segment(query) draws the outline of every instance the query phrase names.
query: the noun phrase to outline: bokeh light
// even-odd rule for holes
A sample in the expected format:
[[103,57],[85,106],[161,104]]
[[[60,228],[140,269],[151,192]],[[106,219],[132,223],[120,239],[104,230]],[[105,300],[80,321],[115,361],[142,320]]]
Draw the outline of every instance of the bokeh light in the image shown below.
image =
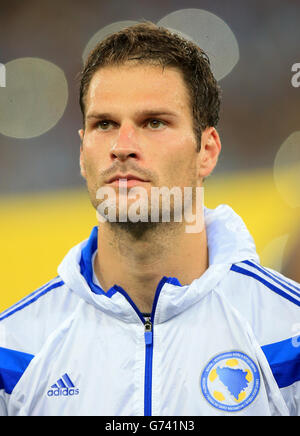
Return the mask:
[[68,97],[68,85],[64,72],[56,65],[43,59],[30,57],[16,59],[6,64],[6,88],[1,88],[0,109],[0,133],[10,137],[26,139],[36,137],[46,132],[55,126],[62,116],[67,105]]
[[137,23],[137,21],[128,20],[126,21],[122,21],[114,22],[102,28],[94,34],[90,40],[88,42],[83,52],[82,59],[84,64],[90,52],[94,49],[96,45],[112,33],[117,32],[121,30],[126,27],[128,27]]
[[214,14],[205,10],[197,9],[182,9],[173,12],[160,19],[156,24],[169,28],[171,31],[175,29],[188,37],[202,48],[208,54],[211,64],[212,70],[217,80],[220,80],[230,73],[239,60],[239,48],[237,40],[233,32],[228,25],[221,18]]
[[276,155],[274,162],[273,175],[275,184],[280,194],[284,200],[290,207],[295,208],[300,207],[300,131],[296,131],[287,138],[280,147]]

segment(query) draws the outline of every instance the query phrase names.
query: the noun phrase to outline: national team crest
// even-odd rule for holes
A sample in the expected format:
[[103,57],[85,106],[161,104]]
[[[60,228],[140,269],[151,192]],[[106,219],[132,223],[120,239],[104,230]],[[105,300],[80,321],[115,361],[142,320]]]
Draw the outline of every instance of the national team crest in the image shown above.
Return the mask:
[[235,351],[220,354],[213,358],[206,366],[201,376],[201,389],[204,396],[211,405],[219,409],[230,412],[238,411],[246,407],[253,402],[259,392],[260,384],[260,376],[258,368],[252,359],[244,353]]

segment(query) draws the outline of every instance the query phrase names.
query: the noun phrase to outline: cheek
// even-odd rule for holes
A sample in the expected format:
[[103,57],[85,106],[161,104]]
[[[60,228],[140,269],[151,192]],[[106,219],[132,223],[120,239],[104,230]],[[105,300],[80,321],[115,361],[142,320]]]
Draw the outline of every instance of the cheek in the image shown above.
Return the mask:
[[187,150],[189,148],[175,148],[169,152],[169,153],[161,158],[161,165],[160,165],[162,169],[161,174],[167,175],[168,179],[173,186],[193,186],[197,177],[197,153],[193,150],[188,153]]
[[99,170],[98,166],[99,158],[93,154],[91,153],[87,153],[85,152],[83,156],[84,174],[85,172],[84,177],[86,181],[88,188],[90,192],[98,190],[97,186],[99,182]]
[[93,137],[90,137],[84,142],[83,157],[88,178],[89,177],[99,173],[105,164],[104,147],[103,145],[96,142]]

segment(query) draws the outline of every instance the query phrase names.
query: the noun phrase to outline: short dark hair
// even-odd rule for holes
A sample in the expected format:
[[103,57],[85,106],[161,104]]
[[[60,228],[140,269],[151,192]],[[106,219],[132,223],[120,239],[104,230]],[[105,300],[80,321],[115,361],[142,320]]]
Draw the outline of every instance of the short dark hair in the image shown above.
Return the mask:
[[219,120],[220,100],[220,89],[211,71],[209,58],[203,50],[194,43],[172,32],[149,21],[143,21],[110,35],[103,40],[92,50],[87,59],[81,74],[80,93],[80,106],[83,117],[83,122],[85,126],[85,99],[92,77],[97,70],[102,67],[116,65],[121,65],[130,60],[136,60],[140,63],[159,65],[163,67],[175,67],[181,72],[189,93],[192,110],[194,128],[199,150],[202,131],[209,127],[216,127]]

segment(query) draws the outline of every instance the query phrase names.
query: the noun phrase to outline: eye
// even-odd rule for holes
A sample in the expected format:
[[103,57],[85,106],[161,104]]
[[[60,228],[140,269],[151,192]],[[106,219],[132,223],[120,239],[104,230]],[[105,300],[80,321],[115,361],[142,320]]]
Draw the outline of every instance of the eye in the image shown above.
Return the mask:
[[147,123],[153,131],[154,130],[160,130],[160,128],[165,126],[167,124],[164,121],[156,119],[151,119],[147,121]]
[[109,130],[112,125],[112,121],[108,120],[102,120],[98,122],[97,123],[97,128],[100,130]]

